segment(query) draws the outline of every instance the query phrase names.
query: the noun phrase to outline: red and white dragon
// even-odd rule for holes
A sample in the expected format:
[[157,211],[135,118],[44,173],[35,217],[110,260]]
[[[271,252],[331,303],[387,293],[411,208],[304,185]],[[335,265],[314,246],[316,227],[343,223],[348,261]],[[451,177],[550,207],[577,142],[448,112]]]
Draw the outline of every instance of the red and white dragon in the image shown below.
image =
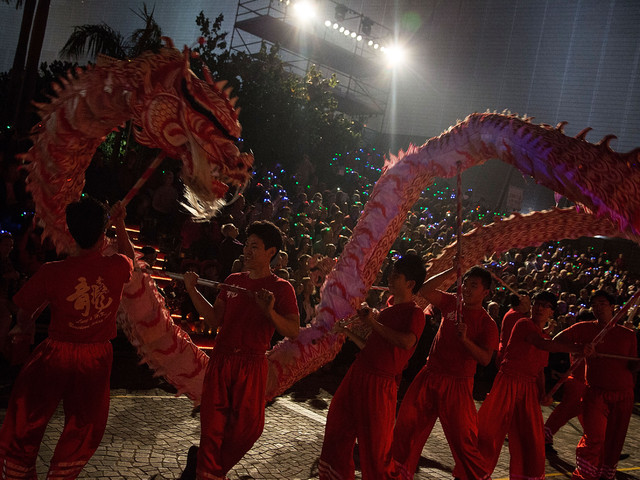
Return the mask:
[[[420,147],[413,146],[387,162],[348,244],[324,283],[317,318],[311,326],[302,329],[296,340],[285,339],[268,352],[269,368],[267,399],[275,397],[299,380],[334,358],[345,339],[330,332],[335,321],[351,316],[365,296],[410,210],[422,191],[438,177],[455,177],[459,163],[463,170],[497,157],[578,204],[581,208],[559,209],[516,216],[476,229],[463,236],[463,268],[475,264],[486,255],[516,247],[537,245],[545,241],[594,235],[619,235],[635,238],[640,232],[640,188],[639,149],[620,155],[609,148],[610,135],[595,145],[585,140],[586,130],[574,138],[564,135],[562,126],[537,125],[511,114],[473,114]],[[181,176],[187,188],[186,198],[195,216],[206,218],[214,215],[228,187],[242,188],[250,179],[253,156],[240,153],[235,144],[241,132],[232,98],[205,72],[206,81],[199,80],[189,69],[190,53],[177,51],[169,44],[158,53],[148,53],[130,61],[113,61],[106,65],[91,67],[61,80],[50,103],[38,105],[42,120],[33,130],[34,145],[24,156],[28,171],[28,188],[36,202],[36,215],[60,251],[69,250],[71,243],[64,226],[64,207],[80,196],[84,183],[84,173],[94,153],[107,134],[129,119],[134,123],[137,142],[162,150],[167,156],[183,160]],[[200,400],[207,358],[174,323],[150,276],[138,271],[125,290],[119,322],[145,361],[197,404]],[[428,276],[449,267],[454,250],[450,248],[428,266]]]

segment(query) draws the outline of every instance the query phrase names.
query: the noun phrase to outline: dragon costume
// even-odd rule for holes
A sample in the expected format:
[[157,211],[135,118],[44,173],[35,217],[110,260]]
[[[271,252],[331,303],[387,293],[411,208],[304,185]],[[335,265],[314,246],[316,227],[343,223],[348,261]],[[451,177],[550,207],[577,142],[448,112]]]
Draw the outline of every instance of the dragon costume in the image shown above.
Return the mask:
[[[335,357],[344,340],[330,332],[335,321],[352,315],[371,285],[409,211],[421,193],[437,177],[455,177],[459,164],[463,170],[498,157],[581,207],[519,215],[474,230],[463,236],[464,252],[461,260],[465,269],[489,253],[539,244],[545,241],[589,235],[622,235],[634,239],[640,232],[640,188],[639,149],[622,155],[609,148],[610,135],[595,145],[585,140],[587,129],[574,138],[564,135],[563,126],[536,125],[511,114],[473,114],[441,134],[388,160],[348,244],[322,286],[318,315],[311,326],[301,330],[297,340],[285,339],[268,352],[269,368],[267,395],[269,400]],[[33,130],[34,145],[24,157],[28,164],[28,187],[36,204],[36,213],[60,252],[70,248],[71,240],[64,228],[64,207],[81,195],[85,171],[95,151],[107,134],[128,120],[134,122],[136,140],[182,160],[182,177],[187,187],[186,200],[192,213],[200,219],[214,215],[229,187],[242,188],[250,178],[253,156],[241,153],[235,145],[241,131],[234,108],[235,99],[229,99],[223,82],[215,83],[205,70],[206,81],[199,80],[189,69],[190,51],[179,52],[167,41],[167,48],[129,61],[114,61],[71,74],[55,88],[57,96],[49,103],[38,105],[42,120]],[[151,277],[138,271],[124,291],[119,322],[146,363],[195,402],[199,404],[207,358],[174,323]],[[450,264],[455,248],[450,247],[428,267],[428,276],[443,270]]]

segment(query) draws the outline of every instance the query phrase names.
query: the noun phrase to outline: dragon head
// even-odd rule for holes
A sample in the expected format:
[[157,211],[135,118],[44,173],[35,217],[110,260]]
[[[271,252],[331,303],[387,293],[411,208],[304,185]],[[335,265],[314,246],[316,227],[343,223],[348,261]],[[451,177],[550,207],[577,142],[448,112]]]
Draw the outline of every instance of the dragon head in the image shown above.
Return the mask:
[[[160,148],[173,158],[180,158],[183,164],[181,175],[185,185],[185,206],[196,219],[204,220],[212,217],[224,203],[224,198],[231,186],[241,192],[252,176],[253,154],[240,152],[241,127],[238,121],[238,109],[234,108],[238,97],[230,98],[231,87],[224,89],[226,81],[214,82],[208,70],[204,69],[205,81],[199,79],[190,69],[191,52],[186,46],[183,53],[173,48],[163,48],[159,54],[148,57],[154,64],[147,68],[143,80],[144,88],[130,99],[138,105],[132,107],[138,113],[136,138],[140,143],[153,147]],[[158,55],[166,57],[166,61],[159,61]],[[143,58],[142,66],[149,65]]]

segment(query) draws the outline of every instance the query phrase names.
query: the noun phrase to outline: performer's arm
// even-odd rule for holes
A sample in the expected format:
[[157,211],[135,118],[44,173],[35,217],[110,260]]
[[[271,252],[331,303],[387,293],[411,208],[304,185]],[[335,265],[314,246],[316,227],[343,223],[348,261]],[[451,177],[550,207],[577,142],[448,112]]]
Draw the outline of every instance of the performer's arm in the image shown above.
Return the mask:
[[431,277],[424,282],[418,293],[421,296],[439,308],[442,300],[442,292],[436,289],[451,275],[455,273],[454,267],[452,267],[444,271]]
[[361,318],[369,324],[372,328],[375,331],[385,339],[389,343],[394,346],[407,350],[411,349],[415,344],[417,340],[416,335],[411,332],[403,332],[395,330],[377,321],[378,316],[373,309],[369,309],[361,315]]
[[184,275],[184,282],[186,290],[198,313],[203,316],[205,323],[214,328],[218,328],[222,323],[225,310],[225,303],[219,294],[212,306],[208,301],[196,288],[196,283],[198,279],[198,275],[194,272],[186,272]]
[[349,329],[341,325],[340,322],[336,322],[331,332],[336,333],[343,334],[358,346],[359,349],[363,349],[367,341]]
[[458,331],[458,336],[465,347],[477,362],[486,367],[491,361],[494,352],[493,348],[477,344],[467,336],[467,325],[462,322],[457,325]]
[[556,336],[553,340],[547,339],[536,333],[532,333],[525,338],[525,341],[533,345],[538,349],[554,353],[562,352],[567,353],[583,353],[584,346],[560,339]]
[[49,304],[45,302],[33,311],[29,311],[23,308],[19,308],[17,313],[16,324],[9,332],[9,337],[20,336],[29,336],[32,343],[35,332],[35,322],[44,309]]
[[282,335],[293,339],[297,337],[300,325],[299,314],[294,314],[282,315],[274,310],[275,300],[275,295],[271,292],[265,289],[263,289],[256,293],[256,301],[264,313],[271,321],[274,325],[277,331]]
[[135,251],[127,233],[125,224],[126,210],[121,202],[117,202],[111,209],[110,214],[111,221],[116,229],[118,252],[130,258],[135,262]]

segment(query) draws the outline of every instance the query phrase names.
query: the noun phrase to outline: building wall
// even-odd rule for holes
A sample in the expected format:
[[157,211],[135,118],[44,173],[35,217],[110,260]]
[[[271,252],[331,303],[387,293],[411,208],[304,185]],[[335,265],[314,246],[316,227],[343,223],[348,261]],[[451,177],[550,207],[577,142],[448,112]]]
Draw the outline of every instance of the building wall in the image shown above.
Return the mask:
[[588,126],[594,128],[588,139],[596,141],[610,132],[620,139],[611,145],[617,150],[626,151],[640,145],[640,78],[639,74],[640,44],[640,3],[636,1],[568,0],[487,0],[483,1],[455,0],[428,3],[421,12],[414,11],[422,22],[410,43],[414,59],[399,77],[396,122],[386,122],[387,130],[405,134],[433,136],[473,111],[504,110],[535,117],[536,121],[552,124],[568,120],[567,133],[574,134]]

